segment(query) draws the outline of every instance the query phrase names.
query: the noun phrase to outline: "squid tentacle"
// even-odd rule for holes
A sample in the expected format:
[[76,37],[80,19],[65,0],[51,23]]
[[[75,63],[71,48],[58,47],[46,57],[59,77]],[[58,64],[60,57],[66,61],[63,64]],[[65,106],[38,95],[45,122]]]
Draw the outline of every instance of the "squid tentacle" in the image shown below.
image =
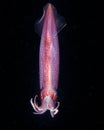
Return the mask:
[[[34,114],[42,114],[46,112],[48,110],[50,110],[50,113],[53,118],[55,114],[56,115],[58,112],[59,111],[58,108],[60,104],[60,102],[57,102],[57,106],[56,107],[52,106],[54,105],[53,102],[50,101],[52,101],[50,97],[50,96],[45,97],[45,98],[42,100],[46,102],[43,102],[41,106],[38,106],[36,102],[37,94],[34,99],[34,103],[31,98],[30,102],[32,106],[35,111]],[[48,100],[49,100],[49,101],[48,102]],[[45,103],[46,103],[46,104],[45,105]]]
[[36,99],[38,95],[36,95],[34,99],[34,103],[32,100],[32,97],[30,101],[30,102],[33,108],[36,112],[41,112],[43,110],[37,105],[36,100]]
[[60,106],[60,102],[57,102],[57,105],[55,109],[54,107],[54,109],[50,111],[52,117],[54,117],[54,114],[55,116],[58,112],[59,111],[58,108]]

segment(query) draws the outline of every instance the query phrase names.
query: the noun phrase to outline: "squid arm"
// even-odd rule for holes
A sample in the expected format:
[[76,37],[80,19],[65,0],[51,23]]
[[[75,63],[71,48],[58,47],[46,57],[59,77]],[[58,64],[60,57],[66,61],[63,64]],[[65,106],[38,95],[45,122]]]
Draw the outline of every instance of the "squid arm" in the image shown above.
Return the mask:
[[40,95],[41,101],[41,105],[39,106],[36,101],[37,95],[35,96],[34,101],[31,98],[30,102],[35,112],[33,113],[36,114],[42,114],[49,110],[52,117],[58,113],[58,109],[60,104],[61,103],[56,101],[57,97],[58,78],[59,76],[59,50],[58,37],[57,35],[60,30],[66,25],[64,18],[58,15],[58,14],[55,7],[50,3],[48,3],[43,9],[43,15],[39,21],[37,22],[36,22],[35,26],[37,33],[41,36],[40,47],[39,59],[40,83],[41,94]]

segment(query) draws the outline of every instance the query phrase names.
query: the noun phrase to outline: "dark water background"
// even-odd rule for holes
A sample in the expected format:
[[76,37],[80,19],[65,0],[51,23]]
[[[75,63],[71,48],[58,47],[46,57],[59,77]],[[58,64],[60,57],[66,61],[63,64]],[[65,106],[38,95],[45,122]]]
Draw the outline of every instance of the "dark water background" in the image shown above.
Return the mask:
[[[33,110],[30,104],[30,98],[40,93],[39,86],[39,66],[38,62],[39,52],[40,38],[34,31],[34,24],[37,19],[42,16],[43,12],[43,7],[47,2],[47,0],[17,0],[19,1],[13,0],[15,1],[4,1],[3,6],[1,22],[1,29],[3,36],[1,42],[1,57],[0,70],[3,79],[1,83],[4,89],[3,95],[1,99],[6,104],[3,107],[5,106],[5,116],[4,120],[7,130],[15,129],[42,130],[55,130],[59,129],[66,130],[66,129],[71,130],[77,129],[90,130],[88,129],[94,130],[96,126],[96,106],[95,95],[96,97],[95,88],[95,74],[96,76],[95,66],[95,20],[94,3],[90,3],[85,2],[81,3],[77,0],[53,0],[52,2],[58,11],[58,13],[66,18],[67,26],[59,33],[60,59],[60,70],[58,90],[58,99],[61,104],[59,108],[59,112],[56,116],[52,119],[48,111],[43,115],[32,115]],[[100,118],[97,122],[99,124],[104,124]]]

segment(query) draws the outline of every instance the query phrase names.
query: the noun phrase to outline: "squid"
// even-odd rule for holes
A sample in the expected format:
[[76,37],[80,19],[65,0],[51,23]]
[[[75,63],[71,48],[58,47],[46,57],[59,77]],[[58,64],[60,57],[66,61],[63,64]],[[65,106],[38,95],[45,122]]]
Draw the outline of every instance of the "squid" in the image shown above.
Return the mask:
[[36,95],[34,99],[33,100],[31,97],[30,102],[35,112],[33,113],[36,114],[42,114],[49,110],[52,117],[53,117],[57,114],[59,110],[58,109],[60,105],[60,102],[57,101],[57,93],[59,74],[59,48],[58,33],[64,26],[65,28],[66,23],[63,17],[58,14],[56,8],[51,3],[47,3],[43,9],[43,15],[39,21],[37,23],[36,21],[35,27],[37,32],[41,37],[40,45],[39,58],[39,76],[40,86],[41,94],[40,92],[41,105],[38,105],[37,101],[36,100],[38,96]]

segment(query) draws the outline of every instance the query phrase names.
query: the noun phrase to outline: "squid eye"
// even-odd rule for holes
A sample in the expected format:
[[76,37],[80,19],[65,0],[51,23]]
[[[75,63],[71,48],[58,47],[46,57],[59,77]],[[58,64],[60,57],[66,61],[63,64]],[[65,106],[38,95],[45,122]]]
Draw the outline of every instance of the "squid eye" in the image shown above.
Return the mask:
[[40,97],[42,101],[44,98],[44,97],[41,93]]
[[53,93],[51,97],[52,97],[53,101],[56,101],[56,93]]

